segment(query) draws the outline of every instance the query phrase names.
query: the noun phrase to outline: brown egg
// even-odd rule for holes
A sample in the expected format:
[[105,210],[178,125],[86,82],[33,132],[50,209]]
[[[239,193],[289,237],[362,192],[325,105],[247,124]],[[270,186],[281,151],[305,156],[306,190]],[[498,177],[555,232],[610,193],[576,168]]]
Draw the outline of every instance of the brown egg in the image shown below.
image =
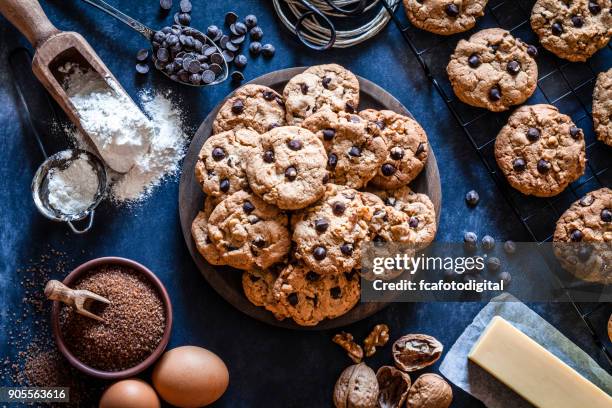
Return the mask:
[[113,384],[105,391],[100,400],[99,408],[160,408],[160,401],[154,389],[147,383],[139,379],[134,378],[120,381]]
[[169,403],[181,408],[194,408],[208,405],[220,398],[227,388],[229,380],[229,374],[225,363],[215,354],[203,348],[192,346],[183,346],[171,350],[164,353],[155,366],[152,376],[153,385],[161,397]]

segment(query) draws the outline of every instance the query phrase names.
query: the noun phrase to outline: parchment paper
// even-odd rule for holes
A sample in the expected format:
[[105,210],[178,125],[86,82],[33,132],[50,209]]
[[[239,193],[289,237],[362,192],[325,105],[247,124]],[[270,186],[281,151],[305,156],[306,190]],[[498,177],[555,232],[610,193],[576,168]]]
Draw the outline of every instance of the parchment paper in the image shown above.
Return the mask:
[[465,330],[448,352],[440,367],[440,372],[456,385],[484,403],[488,408],[527,408],[533,406],[477,365],[468,361],[467,357],[472,347],[492,318],[497,315],[502,317],[519,329],[607,393],[612,395],[612,377],[603,369],[586,353],[568,339],[544,319],[525,305],[509,294],[503,294],[496,298],[484,307]]

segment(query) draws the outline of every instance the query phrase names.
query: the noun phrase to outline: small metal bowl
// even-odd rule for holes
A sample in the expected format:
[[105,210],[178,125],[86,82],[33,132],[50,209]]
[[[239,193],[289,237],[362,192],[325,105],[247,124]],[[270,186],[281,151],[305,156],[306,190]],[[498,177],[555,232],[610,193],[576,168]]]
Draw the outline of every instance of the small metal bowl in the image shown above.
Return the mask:
[[[31,188],[34,201],[37,208],[42,215],[51,220],[61,222],[67,222],[74,233],[83,233],[89,230],[93,224],[94,210],[105,196],[107,187],[107,174],[105,166],[99,158],[93,154],[83,150],[73,149],[69,149],[58,152],[47,158],[39,167],[32,181]],[[72,214],[65,214],[53,208],[50,204],[48,198],[48,177],[50,169],[59,168],[67,168],[70,163],[81,155],[86,156],[89,162],[98,176],[98,189],[91,204],[84,210],[78,213]],[[73,224],[74,221],[81,220],[89,216],[89,221],[85,229],[77,229]]]
[[132,269],[141,274],[150,282],[157,291],[164,306],[166,318],[166,325],[160,342],[154,351],[144,360],[135,366],[121,371],[105,371],[88,366],[76,358],[68,348],[63,339],[59,321],[60,312],[63,305],[57,301],[52,302],[51,321],[53,336],[59,350],[72,365],[82,372],[91,376],[107,380],[117,380],[135,376],[150,367],[160,357],[167,347],[171,334],[173,319],[173,314],[171,300],[164,286],[154,273],[139,263],[122,257],[102,257],[87,262],[79,266],[67,275],[63,282],[66,286],[70,287],[86,273],[101,266],[115,265]]

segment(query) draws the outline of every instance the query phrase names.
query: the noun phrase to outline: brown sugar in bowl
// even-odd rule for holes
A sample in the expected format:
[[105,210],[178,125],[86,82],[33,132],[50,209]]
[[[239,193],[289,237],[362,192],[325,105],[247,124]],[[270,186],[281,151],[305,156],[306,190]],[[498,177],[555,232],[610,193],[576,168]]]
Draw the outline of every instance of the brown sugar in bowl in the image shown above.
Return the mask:
[[92,367],[82,362],[70,351],[63,338],[60,323],[60,315],[62,304],[57,301],[53,302],[51,314],[51,322],[54,339],[59,350],[69,362],[73,366],[82,372],[91,376],[107,380],[117,380],[135,376],[149,367],[161,356],[167,346],[170,338],[173,320],[171,300],[164,286],[154,273],[144,266],[134,261],[119,257],[104,257],[91,260],[79,266],[67,275],[63,282],[69,288],[88,272],[104,266],[116,266],[131,269],[141,274],[156,290],[164,307],[165,317],[165,326],[160,342],[151,354],[135,366],[119,371],[106,371]]

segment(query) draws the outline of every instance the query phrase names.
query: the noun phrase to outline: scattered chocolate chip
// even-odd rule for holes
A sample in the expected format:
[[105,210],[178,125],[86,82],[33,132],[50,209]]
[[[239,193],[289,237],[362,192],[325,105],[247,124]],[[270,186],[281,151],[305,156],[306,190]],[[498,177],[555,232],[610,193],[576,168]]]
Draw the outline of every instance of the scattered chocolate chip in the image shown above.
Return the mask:
[[330,128],[331,129],[324,129],[322,132],[324,140],[329,141],[333,139],[335,135],[335,130]]
[[332,287],[330,290],[330,294],[333,299],[340,299],[342,295],[342,292],[340,287],[336,286],[337,287]]
[[222,53],[224,59],[228,64],[232,62],[234,59],[234,53],[228,50],[223,50]]
[[255,27],[250,30],[250,34],[251,40],[256,41],[260,41],[263,37],[263,32],[261,28],[259,27]]
[[143,62],[147,60],[149,55],[149,51],[146,49],[139,49],[136,55],[136,60],[140,62]]
[[401,160],[404,156],[404,151],[402,148],[395,146],[397,147],[393,147],[390,152],[390,157],[394,160]]
[[160,8],[161,8],[166,11],[171,9],[173,4],[173,1],[171,0],[160,0],[159,5],[160,3]]
[[552,33],[557,36],[560,36],[564,31],[561,23],[557,21],[552,24],[551,29]]
[[233,104],[231,109],[233,113],[238,115],[243,113],[244,109],[244,103],[241,99],[237,99]]
[[408,223],[411,228],[415,228],[418,227],[419,223],[419,219],[417,217],[411,216],[409,220],[409,223]]
[[187,26],[190,25],[191,21],[191,15],[187,13],[181,13],[177,12],[174,17],[174,19],[175,23],[183,26]]
[[327,252],[324,246],[318,246],[314,248],[313,253],[314,258],[319,261],[325,259]]
[[136,71],[140,74],[147,74],[149,71],[149,66],[145,63],[137,63],[135,67],[136,67]]
[[538,56],[538,48],[533,45],[528,45],[527,48],[527,54],[534,58]]
[[388,177],[393,175],[396,171],[396,169],[393,165],[389,163],[386,163],[381,166],[381,171],[383,175]]
[[601,11],[601,7],[597,2],[593,1],[589,1],[588,8],[591,14],[596,15],[600,13]]
[[230,183],[228,179],[222,179],[220,182],[220,189],[222,192],[226,192],[229,191],[230,187]]
[[329,225],[329,221],[323,218],[321,218],[314,221],[316,222],[314,223],[316,231],[321,233],[326,231],[328,229]]
[[242,82],[244,79],[244,75],[242,72],[238,71],[233,71],[231,74],[232,81],[237,82]]
[[287,146],[292,150],[297,151],[301,149],[302,149],[303,145],[301,140],[297,139],[292,139],[287,142]]
[[570,134],[573,139],[579,139],[581,133],[581,129],[575,126],[571,126],[570,129]]
[[332,208],[333,212],[336,216],[340,216],[343,215],[346,209],[346,206],[341,202],[337,201],[332,204]]
[[260,54],[262,46],[260,42],[254,41],[249,45],[249,51],[251,55],[256,56]]
[[521,66],[519,62],[515,60],[511,60],[513,61],[508,62],[506,69],[508,73],[512,74],[510,75],[515,75],[519,73],[521,69]]
[[299,299],[297,294],[295,293],[290,293],[287,297],[287,299],[290,305],[292,306],[296,306],[298,303]]
[[192,4],[190,0],[181,0],[179,4],[180,10],[184,13],[190,13],[192,10]]
[[499,258],[495,257],[488,257],[486,261],[486,264],[489,271],[493,272],[497,272],[501,267],[501,262]]
[[446,14],[450,17],[454,17],[458,16],[460,11],[458,7],[458,6],[453,3],[449,3],[444,9]]
[[582,241],[583,237],[583,233],[580,230],[576,229],[570,233],[570,237],[571,241],[575,242],[579,242]]
[[232,12],[228,12],[225,16],[225,22],[226,26],[230,26],[235,23],[238,19],[238,15],[236,13]]
[[297,170],[292,165],[285,170],[285,174],[286,178],[290,181],[294,181],[296,179],[297,175]]
[[495,240],[492,236],[488,235],[486,235],[481,239],[482,246],[485,251],[489,251],[493,249],[494,249],[496,242],[495,244]]
[[523,171],[526,169],[526,163],[524,159],[522,158],[516,158],[513,162],[513,169],[516,171],[522,172]]
[[501,98],[501,91],[499,87],[500,86],[496,86],[492,88],[491,88],[489,92],[489,99],[492,101],[499,101]]
[[244,69],[247,65],[248,61],[245,55],[241,54],[238,54],[234,59],[234,64],[237,69]]
[[351,256],[353,253],[353,245],[349,243],[345,243],[340,246],[340,249],[343,255],[347,256]]
[[477,242],[478,238],[476,234],[473,232],[469,232],[469,231],[464,233],[463,241],[464,243],[464,248],[467,250],[475,250],[477,246]]
[[348,154],[349,156],[354,157],[361,157],[361,150],[360,148],[356,146],[352,146],[349,151]]
[[248,30],[247,26],[242,22],[236,22],[235,24],[231,25],[230,26],[230,31],[237,36],[240,36],[246,34]]
[[479,196],[478,192],[474,190],[471,190],[467,192],[465,196],[465,200],[468,206],[473,207],[475,207],[479,202],[480,197]]
[[500,272],[499,278],[502,282],[503,280],[504,285],[507,286],[511,283],[512,278],[510,273],[506,271],[505,271],[501,273]]
[[332,168],[332,169],[336,167],[337,163],[338,160],[336,155],[334,153],[330,153],[328,157],[328,159],[327,163],[328,167]]
[[571,17],[572,25],[573,23],[574,27],[580,28],[583,26],[584,22],[583,18],[580,16],[575,15]]
[[331,78],[327,77],[324,77],[322,80],[322,85],[325,89],[329,89],[328,87],[331,82]]
[[250,202],[251,201],[245,200],[243,204],[243,211],[248,214],[255,210],[255,206]]
[[471,54],[468,59],[468,63],[470,67],[474,68],[478,67],[481,63],[480,57],[476,54]]
[[224,158],[225,158],[226,155],[224,149],[219,147],[215,147],[212,151],[212,156],[215,161],[218,161]]
[[265,44],[264,46],[263,44],[261,51],[262,55],[266,58],[270,58],[274,56],[275,52],[275,48],[273,45],[269,44]]
[[602,221],[607,223],[612,222],[612,211],[608,208],[606,208],[602,210],[600,214],[600,217]]
[[540,159],[537,163],[537,169],[540,173],[544,174],[551,170],[551,163],[543,159]]

